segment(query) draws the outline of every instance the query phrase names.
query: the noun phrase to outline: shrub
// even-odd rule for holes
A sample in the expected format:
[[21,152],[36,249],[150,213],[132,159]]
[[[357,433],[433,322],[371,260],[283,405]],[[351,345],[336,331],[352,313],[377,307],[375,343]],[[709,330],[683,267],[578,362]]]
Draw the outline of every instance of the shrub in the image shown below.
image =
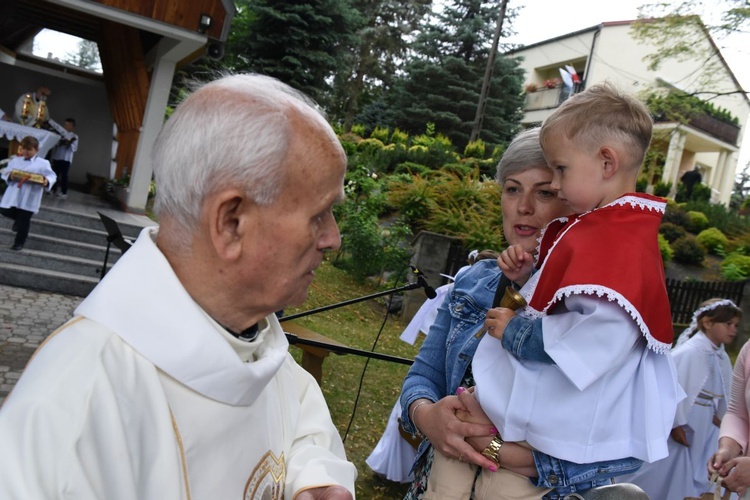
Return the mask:
[[664,264],[668,263],[674,256],[674,252],[670,246],[668,241],[662,234],[658,234],[658,244],[662,259]]
[[709,226],[709,220],[707,216],[701,212],[695,211],[688,211],[687,214],[690,220],[690,222],[687,228],[690,232],[698,233],[705,229]]
[[721,274],[724,279],[728,281],[740,281],[746,279],[748,276],[742,269],[739,265],[731,263],[721,268]]
[[659,233],[663,235],[667,242],[672,243],[678,239],[683,237],[687,234],[684,228],[670,222],[663,222],[659,228]]
[[701,265],[706,255],[706,249],[699,243],[695,237],[691,235],[688,235],[675,241],[672,245],[674,253],[673,259],[677,262],[692,265]]
[[697,240],[706,248],[708,252],[717,255],[719,255],[728,244],[729,242],[726,236],[717,228],[709,228],[700,232],[697,236]]
[[388,193],[389,202],[393,208],[400,211],[402,218],[411,224],[414,234],[420,229],[425,229],[461,239],[464,246],[468,248],[490,248],[500,250],[504,244],[502,234],[501,187],[493,180],[479,180],[477,171],[461,176],[444,171],[432,172],[429,177],[417,176],[406,180],[394,177],[389,184]]
[[355,154],[357,150],[357,147],[355,143],[347,141],[340,140],[341,145],[344,150],[347,157]]
[[645,192],[648,185],[648,179],[645,177],[639,177],[636,182],[636,189],[635,187],[636,192],[643,193]]
[[387,143],[389,136],[389,128],[381,128],[380,126],[376,126],[370,135],[370,138],[376,139],[383,143]]
[[385,145],[379,139],[373,138],[361,140],[357,145],[357,150],[361,152],[368,152],[370,153],[384,149]]
[[351,133],[355,134],[361,137],[365,136],[366,129],[364,124],[353,124],[351,128]]
[[464,156],[467,157],[482,159],[485,157],[486,150],[486,146],[483,140],[479,139],[478,140],[470,142],[467,144],[464,150]]
[[654,195],[664,197],[668,196],[671,190],[673,185],[671,181],[666,183],[662,181],[658,181],[654,186]]
[[443,165],[442,170],[443,172],[456,174],[458,177],[462,177],[470,175],[475,169],[470,164],[456,163],[450,163]]
[[414,175],[424,175],[430,172],[431,170],[430,168],[424,165],[412,162],[406,161],[398,164],[395,169],[393,173],[406,173]]
[[390,138],[391,143],[396,144],[401,144],[406,145],[408,138],[408,133],[402,131],[398,128],[395,128]]
[[402,224],[394,224],[385,230],[379,226],[377,216],[364,206],[355,204],[344,204],[346,213],[339,218],[343,219],[340,224],[343,244],[339,254],[344,256],[344,265],[357,279],[362,280],[369,276],[380,276],[387,271],[398,271],[406,266],[410,258],[410,252],[405,244],[410,233],[408,227]]
[[425,222],[430,216],[435,205],[433,187],[427,177],[416,175],[407,179],[403,179],[398,176],[394,176],[389,180],[387,190],[388,202],[395,209],[399,211],[403,220],[414,228],[416,233],[418,229],[422,228]]
[[687,229],[690,224],[690,219],[686,212],[673,201],[669,200],[666,207],[665,213],[661,222],[668,222]]
[[720,269],[725,279],[731,279],[726,276],[728,275],[735,276],[734,280],[744,279],[750,275],[750,256],[743,255],[739,253],[732,253],[725,258],[720,265]]
[[702,202],[709,202],[711,198],[712,192],[710,187],[704,184],[699,183],[694,186],[691,194],[690,201]]
[[709,221],[709,227],[715,227],[719,229],[727,236],[738,236],[750,231],[750,220],[736,212],[729,209],[724,204],[713,204],[706,201],[690,201],[685,206],[687,210],[697,211],[701,212],[707,216]]

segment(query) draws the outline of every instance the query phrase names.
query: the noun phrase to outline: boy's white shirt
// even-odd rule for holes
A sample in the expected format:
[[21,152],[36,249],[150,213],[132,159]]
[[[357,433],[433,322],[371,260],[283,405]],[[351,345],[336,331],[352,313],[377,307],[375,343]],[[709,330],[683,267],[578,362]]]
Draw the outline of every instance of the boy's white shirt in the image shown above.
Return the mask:
[[[0,207],[5,208],[15,207],[35,213],[39,210],[44,190],[49,191],[56,181],[57,177],[51,167],[49,162],[45,159],[34,156],[30,160],[26,160],[22,157],[16,156],[10,160],[8,164],[2,171],[0,177],[9,184],[0,202]],[[34,174],[41,174],[49,180],[47,187],[33,183],[25,183],[20,187],[17,182],[8,182],[11,171],[16,169],[25,171]]]
[[[542,320],[545,351],[556,364],[527,361],[521,362],[503,348],[500,341],[487,335],[479,343],[472,366],[480,404],[506,441],[526,441],[533,447],[549,455],[578,463],[584,463],[633,457],[651,462],[667,456],[666,439],[672,427],[676,403],[686,396],[677,383],[674,363],[670,355],[658,354],[647,348],[640,330],[627,312],[605,298],[577,295],[563,299],[569,314],[545,316]],[[523,288],[533,287],[537,272]]]
[[74,132],[70,132],[51,118],[48,122],[55,130],[59,134],[65,139],[72,142],[67,146],[63,146],[59,144],[52,149],[52,160],[60,160],[72,162],[75,152],[77,152],[78,144],[78,136]]

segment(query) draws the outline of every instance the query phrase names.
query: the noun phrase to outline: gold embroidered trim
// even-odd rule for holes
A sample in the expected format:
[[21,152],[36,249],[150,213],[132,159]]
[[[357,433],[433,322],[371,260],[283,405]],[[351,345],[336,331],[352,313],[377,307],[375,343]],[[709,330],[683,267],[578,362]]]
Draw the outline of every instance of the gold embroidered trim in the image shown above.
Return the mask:
[[187,497],[188,500],[191,500],[191,496],[188,478],[187,468],[186,463],[186,459],[184,451],[183,443],[181,437],[175,418],[170,407],[170,413],[173,429],[178,445],[180,453],[181,463],[182,468],[183,472],[184,484]]
[[252,500],[258,498],[273,500],[282,500],[284,497],[284,491],[286,475],[286,465],[284,452],[277,458],[273,452],[268,450],[261,458],[253,470],[246,483],[243,495],[243,500]]

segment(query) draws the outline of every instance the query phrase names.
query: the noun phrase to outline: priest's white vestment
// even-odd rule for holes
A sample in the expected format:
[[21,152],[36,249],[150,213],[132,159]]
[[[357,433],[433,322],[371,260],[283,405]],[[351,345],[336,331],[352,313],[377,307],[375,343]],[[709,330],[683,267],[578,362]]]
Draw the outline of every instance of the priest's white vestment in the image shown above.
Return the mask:
[[260,336],[250,344],[236,339],[208,316],[190,297],[155,244],[156,229],[149,227],[76,311],[74,318],[54,333],[37,352],[0,412],[0,498],[37,499],[249,499],[290,499],[301,490],[339,483],[354,493],[355,467],[346,460],[343,446],[316,381],[292,360],[284,334],[273,314],[260,323]]

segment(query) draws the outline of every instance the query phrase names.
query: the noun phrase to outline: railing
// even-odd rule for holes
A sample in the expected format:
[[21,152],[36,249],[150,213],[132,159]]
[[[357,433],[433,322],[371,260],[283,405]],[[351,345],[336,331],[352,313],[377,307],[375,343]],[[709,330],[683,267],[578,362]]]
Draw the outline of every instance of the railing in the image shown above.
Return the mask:
[[735,146],[737,145],[737,141],[739,136],[740,128],[732,124],[721,121],[705,113],[696,116],[689,121],[689,125],[708,133],[717,138]]
[[556,108],[572,95],[583,90],[581,83],[575,83],[572,89],[563,85],[553,88],[541,88],[533,92],[526,93],[525,110],[529,111]]
[[716,297],[729,299],[739,306],[742,299],[745,281],[684,281],[667,278],[666,283],[669,298],[673,324],[680,325],[689,325],[694,311],[698,308],[700,303],[708,299]]

